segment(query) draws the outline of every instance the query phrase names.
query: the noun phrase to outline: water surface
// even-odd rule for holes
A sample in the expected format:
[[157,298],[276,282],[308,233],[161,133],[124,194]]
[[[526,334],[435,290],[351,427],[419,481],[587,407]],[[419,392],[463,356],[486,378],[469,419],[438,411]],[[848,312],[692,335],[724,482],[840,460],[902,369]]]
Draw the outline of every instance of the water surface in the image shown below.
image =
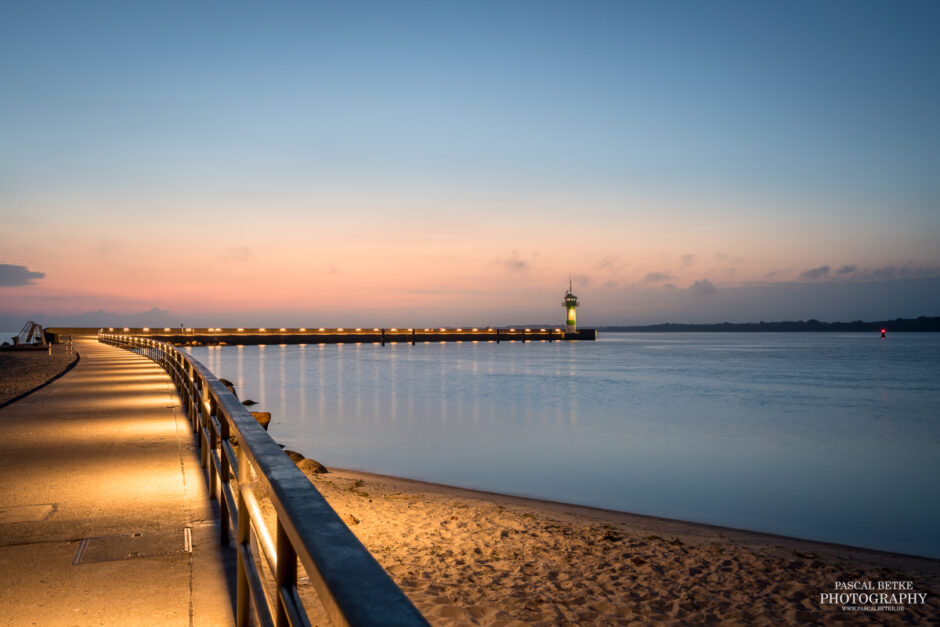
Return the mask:
[[235,381],[242,399],[251,397],[274,416],[270,431],[277,440],[326,464],[475,488],[868,547],[940,557],[940,334],[895,334],[884,341],[872,334],[608,334],[593,342],[466,343],[212,347],[193,347],[191,353],[218,375]]

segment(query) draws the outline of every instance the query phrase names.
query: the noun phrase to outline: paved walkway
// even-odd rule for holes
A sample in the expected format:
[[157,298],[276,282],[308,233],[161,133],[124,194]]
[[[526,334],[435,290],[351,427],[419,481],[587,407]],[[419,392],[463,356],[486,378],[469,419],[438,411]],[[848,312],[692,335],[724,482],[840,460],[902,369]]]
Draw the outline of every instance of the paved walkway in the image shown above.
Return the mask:
[[233,624],[234,552],[219,545],[217,515],[209,499],[193,436],[168,376],[149,359],[99,343],[93,338],[80,338],[75,345],[82,359],[72,371],[52,384],[0,410],[0,625],[220,625]]

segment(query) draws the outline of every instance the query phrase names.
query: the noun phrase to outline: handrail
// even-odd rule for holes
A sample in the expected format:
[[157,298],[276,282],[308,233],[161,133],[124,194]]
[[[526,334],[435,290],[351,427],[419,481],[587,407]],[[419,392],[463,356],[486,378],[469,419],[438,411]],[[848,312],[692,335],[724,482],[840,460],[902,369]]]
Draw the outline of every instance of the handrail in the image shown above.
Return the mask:
[[[161,365],[173,379],[195,433],[200,435],[201,462],[208,476],[210,496],[218,501],[221,513],[221,542],[229,543],[229,522],[235,531],[238,560],[237,573],[236,622],[239,626],[249,625],[252,611],[261,625],[310,625],[297,590],[297,561],[299,557],[333,625],[428,625],[426,620],[371,555],[312,484],[224,384],[200,362],[167,343],[148,338],[102,333],[98,341],[144,355]],[[252,481],[261,481],[276,512],[276,537],[272,539],[262,518]]]

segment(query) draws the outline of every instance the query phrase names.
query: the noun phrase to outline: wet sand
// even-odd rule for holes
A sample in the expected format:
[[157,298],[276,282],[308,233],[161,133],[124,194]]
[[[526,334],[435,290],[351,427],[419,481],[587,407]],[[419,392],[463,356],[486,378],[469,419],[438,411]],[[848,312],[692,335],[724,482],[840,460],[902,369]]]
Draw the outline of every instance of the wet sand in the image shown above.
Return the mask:
[[[327,474],[310,476],[312,482],[433,625],[586,624],[747,624],[751,625],[808,624],[922,624],[940,619],[940,561],[762,534],[461,489],[353,471],[332,470]],[[905,603],[900,611],[867,612],[843,610],[841,604],[822,604],[820,594],[835,592],[836,582],[870,582],[876,589],[880,582],[910,581],[914,591],[928,594],[924,604]]]
[[42,385],[63,372],[77,357],[76,353],[68,355],[64,344],[58,344],[53,346],[52,356],[46,351],[0,351],[0,406],[4,405],[13,399]]

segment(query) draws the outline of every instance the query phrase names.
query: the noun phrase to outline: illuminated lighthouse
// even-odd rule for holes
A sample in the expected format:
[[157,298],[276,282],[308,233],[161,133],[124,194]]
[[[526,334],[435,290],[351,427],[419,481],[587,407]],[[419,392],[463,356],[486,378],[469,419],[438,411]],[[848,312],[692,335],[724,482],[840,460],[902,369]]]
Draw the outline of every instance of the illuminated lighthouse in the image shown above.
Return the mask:
[[576,309],[579,305],[577,297],[573,294],[572,289],[571,282],[569,279],[569,288],[565,295],[562,305],[566,310],[566,333],[572,333],[576,332]]

